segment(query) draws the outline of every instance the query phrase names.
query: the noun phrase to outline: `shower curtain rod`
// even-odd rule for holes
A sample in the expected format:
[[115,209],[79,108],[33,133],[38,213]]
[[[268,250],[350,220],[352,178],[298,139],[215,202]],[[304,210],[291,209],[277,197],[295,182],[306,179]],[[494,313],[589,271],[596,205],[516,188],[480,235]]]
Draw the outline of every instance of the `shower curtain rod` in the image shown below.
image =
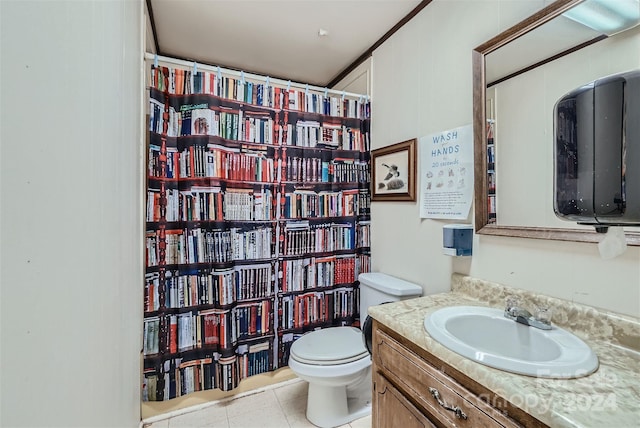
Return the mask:
[[363,94],[359,94],[335,90],[317,86],[299,83],[276,78],[271,78],[267,76],[250,73],[246,73],[242,71],[233,70],[221,67],[198,63],[150,53],[145,53],[145,60],[153,62],[162,62],[189,68],[194,68],[211,72],[217,72],[218,70],[226,75],[230,75],[242,78],[242,77],[265,82],[288,88],[293,87],[304,90],[309,90],[322,93],[327,93],[354,98],[363,98],[368,101],[370,96]]

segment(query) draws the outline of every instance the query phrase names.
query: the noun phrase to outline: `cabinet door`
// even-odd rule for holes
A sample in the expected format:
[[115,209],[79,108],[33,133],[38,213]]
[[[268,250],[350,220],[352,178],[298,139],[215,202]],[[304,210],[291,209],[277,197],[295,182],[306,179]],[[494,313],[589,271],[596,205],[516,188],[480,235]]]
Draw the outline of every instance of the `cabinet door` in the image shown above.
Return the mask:
[[447,427],[494,428],[498,427],[513,428],[520,427],[517,423],[483,401],[449,376],[436,368],[389,335],[374,326],[374,338],[373,359],[376,367],[384,376],[392,381],[404,394],[412,397],[423,412],[431,415],[431,419]]
[[391,384],[382,376],[378,373],[374,373],[374,387],[372,428],[422,428],[426,427],[431,428],[437,427],[410,402]]

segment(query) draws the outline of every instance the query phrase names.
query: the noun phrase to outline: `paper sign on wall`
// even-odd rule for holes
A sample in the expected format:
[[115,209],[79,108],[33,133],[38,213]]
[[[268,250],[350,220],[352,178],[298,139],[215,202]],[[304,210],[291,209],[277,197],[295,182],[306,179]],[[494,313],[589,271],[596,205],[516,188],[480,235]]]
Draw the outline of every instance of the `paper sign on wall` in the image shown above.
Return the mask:
[[466,219],[470,210],[473,194],[473,175],[472,126],[469,125],[425,136],[419,139],[420,167],[420,218],[449,219]]

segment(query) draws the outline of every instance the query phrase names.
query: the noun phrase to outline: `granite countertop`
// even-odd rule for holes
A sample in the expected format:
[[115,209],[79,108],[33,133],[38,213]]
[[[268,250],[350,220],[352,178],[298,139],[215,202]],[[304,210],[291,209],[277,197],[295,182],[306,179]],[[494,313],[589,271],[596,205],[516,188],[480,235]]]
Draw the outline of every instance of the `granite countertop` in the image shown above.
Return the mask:
[[[602,311],[595,308],[545,296],[539,295],[454,273],[452,277],[452,291],[369,308],[369,313],[373,318],[437,357],[509,402],[551,427],[574,427],[623,428],[640,426],[640,319]],[[461,356],[449,350],[431,338],[423,327],[424,317],[442,307],[464,305],[497,307],[503,309],[506,296],[516,295],[529,307],[535,304],[547,305],[553,310],[552,323],[573,333],[587,343],[599,357],[599,369],[591,375],[574,379],[556,379],[538,378],[511,373],[486,366]]]

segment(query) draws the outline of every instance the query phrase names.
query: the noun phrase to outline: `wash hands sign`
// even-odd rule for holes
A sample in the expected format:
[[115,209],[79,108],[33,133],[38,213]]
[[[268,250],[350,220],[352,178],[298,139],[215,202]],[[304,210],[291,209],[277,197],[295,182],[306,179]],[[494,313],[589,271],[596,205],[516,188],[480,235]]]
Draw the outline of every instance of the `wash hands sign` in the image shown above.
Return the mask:
[[419,142],[420,164],[420,194],[419,198],[421,218],[444,219],[467,219],[472,202],[473,192],[473,141],[472,126],[469,125],[420,137]]

